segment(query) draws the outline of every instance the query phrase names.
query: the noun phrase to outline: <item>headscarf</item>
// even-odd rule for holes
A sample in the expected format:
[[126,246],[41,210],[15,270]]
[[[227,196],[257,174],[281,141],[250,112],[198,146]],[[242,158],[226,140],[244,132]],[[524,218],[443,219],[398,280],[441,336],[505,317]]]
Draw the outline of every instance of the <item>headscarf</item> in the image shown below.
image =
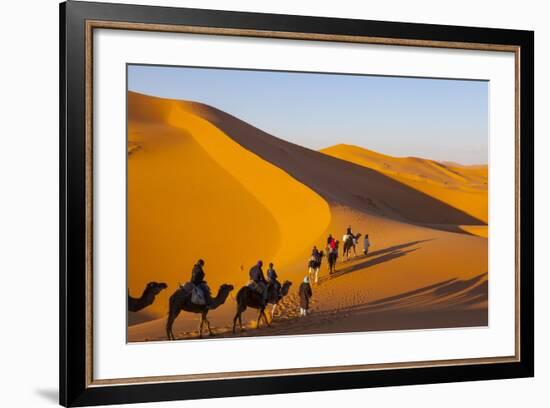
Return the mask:
[[309,277],[306,275],[304,278],[303,282],[305,283],[309,283]]

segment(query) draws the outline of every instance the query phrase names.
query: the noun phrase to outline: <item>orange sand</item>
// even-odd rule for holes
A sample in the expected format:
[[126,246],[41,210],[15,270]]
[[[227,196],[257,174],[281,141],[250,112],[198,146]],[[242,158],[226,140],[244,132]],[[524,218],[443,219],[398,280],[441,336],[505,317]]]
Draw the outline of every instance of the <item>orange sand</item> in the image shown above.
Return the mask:
[[400,182],[465,212],[487,224],[488,217],[487,166],[464,166],[445,164],[430,160],[412,157],[398,158],[385,155],[356,146],[340,144],[320,150],[325,154],[376,170]]
[[[330,220],[329,207],[323,199],[276,167],[262,160],[233,141],[217,128],[199,116],[200,110],[188,103],[151,98],[129,92],[129,108],[128,137],[132,152],[128,160],[128,283],[130,291],[135,296],[140,294],[147,282],[154,280],[166,282],[173,289],[177,283],[187,281],[194,263],[200,258],[205,258],[209,284],[214,288],[225,282],[246,282],[250,266],[260,259],[283,264],[295,258],[304,244],[311,245],[326,228]],[[166,303],[157,301],[149,308],[159,313],[166,312]],[[293,210],[298,203],[309,211],[305,214]],[[241,264],[246,269],[240,273]],[[284,190],[284,195],[275,193]]]
[[[146,311],[140,314],[141,320],[151,319],[151,312],[159,318],[132,326],[128,329],[129,341],[163,340],[167,298],[176,288],[177,282],[188,281],[192,264],[200,257],[206,260],[207,279],[215,294],[220,283],[232,283],[236,289],[225,305],[208,314],[218,336],[226,336],[235,310],[234,294],[248,280],[248,268],[260,257],[265,262],[274,261],[281,280],[290,279],[294,284],[280,308],[273,329],[247,330],[246,335],[262,335],[487,325],[487,225],[487,174],[484,168],[438,163],[420,159],[397,159],[349,146],[336,146],[319,153],[282,141],[214,108],[195,103],[168,100],[129,93],[128,226],[128,279],[130,292],[137,296],[149,280],[165,281],[169,286]],[[370,235],[372,245],[368,256],[362,256],[362,238],[358,250],[358,258],[338,263],[336,275],[328,277],[324,259],[320,285],[313,287],[313,315],[306,320],[297,318],[297,289],[306,272],[307,259],[314,243],[322,249],[329,231],[339,240],[349,224],[357,232]],[[181,338],[194,337],[198,316],[182,312],[174,327],[175,334]],[[256,317],[256,311],[245,312],[245,320],[249,322]]]

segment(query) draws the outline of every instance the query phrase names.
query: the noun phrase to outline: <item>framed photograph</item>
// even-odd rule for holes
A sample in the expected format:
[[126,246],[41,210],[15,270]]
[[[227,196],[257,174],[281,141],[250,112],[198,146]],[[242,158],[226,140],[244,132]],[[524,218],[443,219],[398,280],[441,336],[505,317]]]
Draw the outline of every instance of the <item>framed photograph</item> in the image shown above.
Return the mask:
[[534,376],[533,265],[534,175],[534,32],[525,31],[68,1],[60,5],[60,189],[61,193],[60,292],[60,404],[78,406],[523,377]]

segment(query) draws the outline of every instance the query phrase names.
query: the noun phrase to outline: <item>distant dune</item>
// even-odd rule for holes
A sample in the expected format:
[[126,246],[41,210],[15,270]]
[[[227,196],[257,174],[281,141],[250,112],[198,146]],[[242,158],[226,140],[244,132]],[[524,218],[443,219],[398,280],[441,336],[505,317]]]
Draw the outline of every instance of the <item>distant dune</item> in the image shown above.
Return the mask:
[[[177,283],[188,281],[193,263],[200,257],[206,260],[207,280],[215,293],[221,283],[228,282],[238,288],[247,282],[249,267],[258,260],[274,261],[280,277],[294,282],[291,294],[281,309],[280,325],[274,333],[283,334],[385,329],[485,325],[487,321],[487,211],[487,171],[482,168],[439,163],[421,159],[396,159],[351,146],[335,146],[318,152],[281,140],[215,108],[198,103],[157,98],[128,92],[128,284],[131,295],[138,295],[149,280],[164,281],[169,286],[145,312],[130,319],[137,324],[129,328],[129,341],[162,340],[168,296],[176,289]],[[315,326],[295,326],[296,290],[306,271],[306,264],[313,244],[322,249],[330,232],[339,239],[349,224],[355,231],[370,234],[372,242],[371,255],[338,265],[339,274],[329,277],[322,269],[322,284],[314,289],[314,312],[331,318],[316,320]],[[220,335],[227,335],[227,328],[236,307],[231,296],[224,306],[212,312],[211,320]],[[174,330],[187,338],[196,327],[197,316],[184,313],[177,320]],[[254,318],[255,312],[247,312],[246,319]],[[417,296],[415,290],[431,287]],[[379,306],[390,301],[389,308]]]
[[382,173],[348,161],[339,159],[277,138],[231,115],[212,107],[200,104],[194,104],[199,107],[202,116],[246,149],[285,171],[297,180],[314,190],[332,204],[342,205],[359,210],[409,222],[437,225],[437,224],[466,225],[485,225],[484,221],[425,193],[396,180]]
[[339,144],[320,150],[325,154],[375,170],[416,190],[424,193],[468,214],[483,222],[476,225],[488,223],[487,165],[465,166],[442,163],[436,161],[412,157],[398,158],[385,155],[356,146]]

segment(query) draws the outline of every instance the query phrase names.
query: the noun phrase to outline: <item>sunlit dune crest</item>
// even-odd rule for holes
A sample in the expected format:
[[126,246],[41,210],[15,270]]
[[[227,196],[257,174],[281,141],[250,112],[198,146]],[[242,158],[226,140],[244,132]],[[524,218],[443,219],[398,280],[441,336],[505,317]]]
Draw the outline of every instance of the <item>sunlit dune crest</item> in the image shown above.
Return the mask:
[[[248,269],[260,258],[266,263],[273,261],[281,280],[288,279],[294,283],[291,292],[281,305],[272,329],[255,330],[250,323],[257,313],[248,311],[245,335],[301,334],[352,331],[477,326],[487,324],[487,171],[481,166],[463,166],[414,158],[397,159],[352,146],[339,145],[317,152],[277,138],[218,109],[198,103],[158,98],[128,92],[128,287],[132,295],[139,295],[148,281],[165,281],[169,286],[145,312],[133,317],[127,334],[130,341],[165,340],[164,326],[168,299],[179,283],[189,280],[192,266],[200,257],[206,261],[206,278],[214,294],[221,283],[231,283],[237,290],[248,281]],[[319,285],[313,287],[313,312],[310,320],[300,320],[298,316],[297,289],[307,271],[307,263],[313,244],[323,250],[329,233],[340,239],[348,226],[371,237],[372,246],[367,256],[362,254],[362,242],[358,245],[356,258],[337,264],[337,273],[329,277],[324,260]],[[218,336],[227,336],[235,308],[234,292],[222,307],[211,312],[209,318]],[[177,338],[192,338],[196,336],[197,315],[182,313],[173,327]]]
[[411,157],[400,158],[381,154],[367,149],[351,145],[339,144],[321,150],[322,153],[378,171],[398,181],[454,207],[486,223],[488,219],[488,196],[487,165],[463,166],[453,163],[443,163],[426,159]]
[[[329,206],[321,197],[283,171],[244,149],[221,131],[200,116],[201,110],[197,104],[148,97],[129,92],[128,111],[128,136],[129,140],[128,183],[129,289],[138,293],[147,282],[147,276],[154,272],[156,279],[173,284],[189,279],[192,266],[200,258],[206,259],[210,282],[213,287],[224,282],[224,275],[233,279],[240,273],[239,281],[246,282],[249,267],[259,259],[270,260],[283,264],[301,253],[303,243],[312,244],[326,229],[330,220]],[[298,205],[308,209],[306,213],[294,211]],[[166,307],[156,304],[152,307],[161,312]],[[247,268],[241,273],[240,266]],[[136,154],[136,145],[141,147]]]

